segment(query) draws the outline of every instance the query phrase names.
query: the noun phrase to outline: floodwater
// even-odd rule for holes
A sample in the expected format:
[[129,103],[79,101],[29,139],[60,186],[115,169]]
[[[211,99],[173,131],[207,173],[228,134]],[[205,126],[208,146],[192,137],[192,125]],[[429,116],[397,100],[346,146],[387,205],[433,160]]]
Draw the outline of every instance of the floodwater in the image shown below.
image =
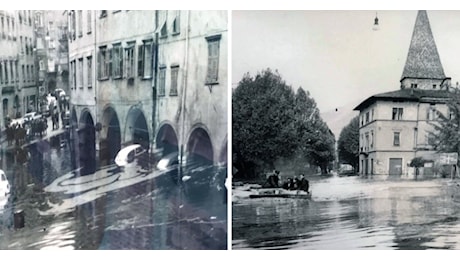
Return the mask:
[[455,180],[437,178],[421,180],[393,179],[371,179],[359,177],[337,177],[311,179],[312,200],[298,199],[248,199],[235,188],[232,210],[232,249],[318,249],[322,250],[351,249],[460,249],[460,184]]
[[[12,194],[0,199],[0,249],[223,249],[227,249],[227,202],[222,200],[221,191],[211,190],[207,196],[195,199],[185,195],[180,186],[173,182],[164,172],[152,169],[146,170],[137,162],[122,169],[112,165],[101,167],[93,174],[80,176],[77,169],[71,167],[72,155],[68,142],[54,148],[46,142],[40,142],[28,148],[29,160],[23,164],[18,163],[4,154],[2,160],[3,166],[12,187]],[[16,228],[14,224],[14,213],[19,210],[24,212],[25,226]]]

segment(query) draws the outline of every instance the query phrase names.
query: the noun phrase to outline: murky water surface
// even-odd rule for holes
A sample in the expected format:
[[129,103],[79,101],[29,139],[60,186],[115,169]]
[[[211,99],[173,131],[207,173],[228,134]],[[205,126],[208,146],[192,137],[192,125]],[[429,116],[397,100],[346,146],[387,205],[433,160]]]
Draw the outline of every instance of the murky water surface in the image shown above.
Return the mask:
[[248,199],[242,187],[234,189],[232,230],[232,249],[460,249],[460,181],[445,179],[415,180],[399,179],[366,179],[359,177],[331,177],[322,179],[318,178],[310,181],[313,195],[311,200],[293,199]]

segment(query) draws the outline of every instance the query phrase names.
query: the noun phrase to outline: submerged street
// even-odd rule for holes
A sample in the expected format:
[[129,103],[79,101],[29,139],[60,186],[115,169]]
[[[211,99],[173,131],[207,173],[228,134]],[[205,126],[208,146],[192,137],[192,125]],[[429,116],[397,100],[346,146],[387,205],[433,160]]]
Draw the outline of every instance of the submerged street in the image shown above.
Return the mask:
[[340,249],[460,249],[460,181],[442,178],[421,180],[364,178],[360,177],[334,177],[323,178],[315,176],[309,177],[313,195],[311,200],[305,199],[290,199],[274,198],[248,199],[242,187],[233,188],[233,212],[232,216],[233,230],[232,249],[323,249],[327,250]]
[[[2,157],[2,166],[10,182],[12,193],[0,199],[0,249],[38,249],[57,248],[80,249],[227,249],[227,205],[221,193],[212,190],[205,196],[197,198],[184,194],[183,189],[168,178],[166,174],[152,167],[145,171],[137,161],[121,170],[115,165],[102,166],[94,174],[79,176],[78,171],[71,166],[71,154],[68,142],[64,142],[57,146],[49,146],[48,142],[39,141],[35,146],[29,146],[29,160],[23,164],[18,164],[5,152]],[[15,229],[14,220],[14,213],[23,210],[25,227]],[[43,153],[43,157],[35,155]]]

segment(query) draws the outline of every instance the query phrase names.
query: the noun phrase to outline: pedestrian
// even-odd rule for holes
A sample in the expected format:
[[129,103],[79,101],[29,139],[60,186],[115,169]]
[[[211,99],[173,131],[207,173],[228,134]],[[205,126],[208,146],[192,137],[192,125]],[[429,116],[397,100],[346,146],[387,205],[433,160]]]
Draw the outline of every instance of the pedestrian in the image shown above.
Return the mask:
[[306,191],[309,195],[309,181],[305,178],[303,174],[300,175],[299,186],[299,190],[301,190]]
[[266,183],[268,183],[268,188],[278,188],[279,186],[279,176],[280,172],[276,170],[274,170],[274,171],[267,179]]

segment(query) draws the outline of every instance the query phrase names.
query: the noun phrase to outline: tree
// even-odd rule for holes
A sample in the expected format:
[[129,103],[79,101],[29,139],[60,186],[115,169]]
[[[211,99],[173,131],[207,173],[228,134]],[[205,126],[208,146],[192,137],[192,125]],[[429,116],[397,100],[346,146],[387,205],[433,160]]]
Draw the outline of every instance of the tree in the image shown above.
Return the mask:
[[447,103],[448,111],[447,115],[437,110],[438,119],[435,123],[431,123],[434,129],[435,130],[428,133],[435,138],[431,138],[435,141],[432,143],[438,151],[445,152],[460,152],[460,92],[458,89],[454,89]]
[[339,161],[342,163],[346,163],[352,165],[356,171],[359,163],[359,116],[355,116],[349,123],[349,124],[344,127],[341,132],[338,141],[338,151]]
[[412,159],[409,166],[412,167],[414,167],[416,171],[415,174],[417,177],[419,174],[419,169],[420,167],[424,167],[425,160],[421,157],[416,157]]
[[243,79],[239,82],[238,87],[234,90],[232,98],[232,130],[233,134],[232,141],[232,145],[235,156],[235,167],[241,172],[245,178],[256,177],[255,172],[257,168],[270,169],[274,169],[274,163],[277,158],[292,155],[296,147],[296,138],[294,128],[294,112],[292,108],[294,101],[294,93],[291,87],[286,84],[278,73],[267,69],[253,77],[248,74],[244,75]]
[[326,123],[321,118],[315,100],[311,97],[309,91],[305,92],[301,87],[297,91],[295,98],[294,110],[295,116],[295,127],[298,138],[298,143],[297,152],[301,153],[306,160],[311,164],[320,167],[323,175],[328,173],[329,164],[335,159],[334,153],[335,151],[335,138]]

